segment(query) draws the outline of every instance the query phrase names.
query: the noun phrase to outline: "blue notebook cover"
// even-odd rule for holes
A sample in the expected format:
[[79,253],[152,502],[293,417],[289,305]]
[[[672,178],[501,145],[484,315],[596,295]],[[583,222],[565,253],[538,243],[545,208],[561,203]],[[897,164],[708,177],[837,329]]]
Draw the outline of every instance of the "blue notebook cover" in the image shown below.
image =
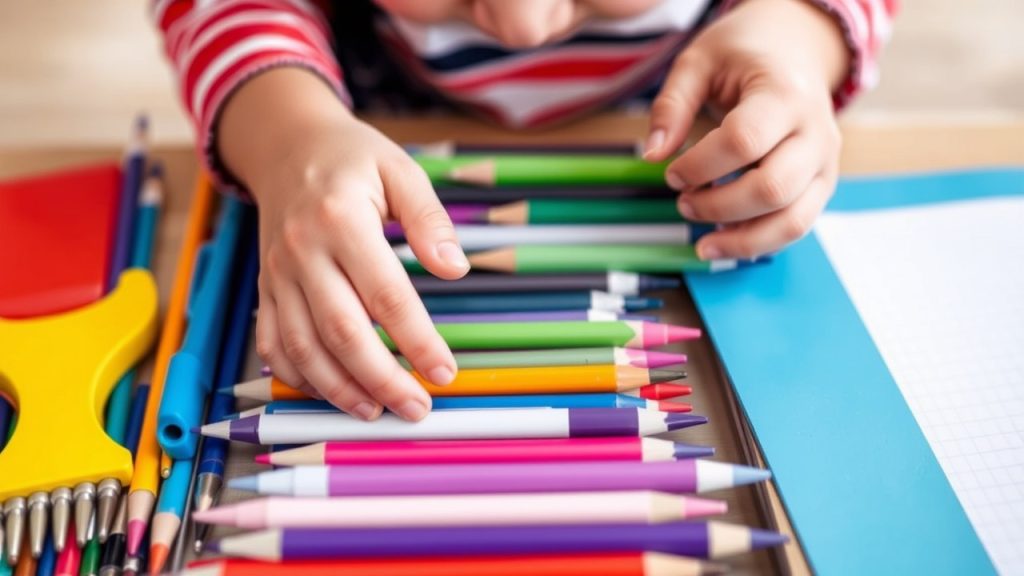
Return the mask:
[[[814,233],[779,254],[771,263],[716,275],[690,275],[685,278],[758,442],[812,568],[823,574],[994,574],[994,568],[887,367]],[[994,169],[888,177],[871,177],[843,180],[827,209],[837,211],[867,210],[987,197],[1024,194],[1024,169]]]

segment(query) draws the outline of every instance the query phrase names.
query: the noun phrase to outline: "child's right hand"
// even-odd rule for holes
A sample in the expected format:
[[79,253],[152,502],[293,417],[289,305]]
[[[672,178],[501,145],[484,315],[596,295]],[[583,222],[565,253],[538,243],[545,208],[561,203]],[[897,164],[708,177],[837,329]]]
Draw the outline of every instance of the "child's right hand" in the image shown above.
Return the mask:
[[218,130],[218,150],[228,168],[247,186],[259,205],[261,264],[256,342],[258,353],[280,379],[319,395],[345,411],[366,420],[378,417],[384,406],[409,420],[423,419],[431,405],[430,397],[418,382],[401,367],[376,334],[371,319],[380,323],[418,372],[437,385],[449,384],[457,370],[454,358],[435,328],[402,266],[383,235],[382,221],[399,220],[417,257],[427,270],[442,278],[456,279],[470,269],[447,215],[424,172],[400,147],[366,124],[354,118],[325,83],[305,69],[279,68],[264,73],[244,84],[225,106]]

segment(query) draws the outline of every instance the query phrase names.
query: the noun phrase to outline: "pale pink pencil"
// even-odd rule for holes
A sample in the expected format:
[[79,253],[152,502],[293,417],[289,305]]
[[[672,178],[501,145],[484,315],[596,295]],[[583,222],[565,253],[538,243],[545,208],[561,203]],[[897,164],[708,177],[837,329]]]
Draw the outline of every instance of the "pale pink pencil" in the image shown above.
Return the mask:
[[269,497],[194,513],[194,519],[199,522],[251,529],[304,527],[314,528],[351,527],[460,526],[478,524],[483,520],[490,525],[625,523],[647,523],[668,522],[725,513],[726,502],[648,491],[623,491],[619,492],[599,492],[477,495],[453,495],[373,497],[303,498]]

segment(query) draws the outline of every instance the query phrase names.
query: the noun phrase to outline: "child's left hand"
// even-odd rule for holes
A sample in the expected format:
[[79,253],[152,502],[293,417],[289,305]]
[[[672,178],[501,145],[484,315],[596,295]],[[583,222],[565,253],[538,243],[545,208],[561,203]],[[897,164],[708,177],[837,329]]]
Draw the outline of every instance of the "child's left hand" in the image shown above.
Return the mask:
[[[750,258],[777,250],[805,235],[831,196],[837,179],[840,138],[830,93],[846,75],[850,58],[839,26],[832,17],[806,0],[747,0],[704,30],[677,58],[652,108],[650,133],[645,158],[654,161],[663,160],[681,147],[698,113],[705,103],[726,113],[720,125],[673,161],[666,170],[666,182],[679,191],[678,208],[687,219],[725,224],[723,228],[702,238],[696,248],[701,259]],[[752,168],[736,180],[716,187],[708,184],[746,166]]]

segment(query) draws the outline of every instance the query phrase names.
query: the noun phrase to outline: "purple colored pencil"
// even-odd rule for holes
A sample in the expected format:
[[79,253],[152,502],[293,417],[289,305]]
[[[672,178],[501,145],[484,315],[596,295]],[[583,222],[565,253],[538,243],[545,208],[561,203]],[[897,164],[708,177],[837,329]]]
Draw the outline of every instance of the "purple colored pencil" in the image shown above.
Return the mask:
[[511,322],[578,321],[641,321],[656,322],[658,317],[650,315],[622,314],[601,310],[560,310],[554,311],[487,313],[445,314],[435,314],[430,316],[435,323],[488,323]]
[[684,521],[653,524],[545,525],[403,528],[373,528],[287,529],[258,532],[223,539],[215,547],[222,554],[277,561],[385,557],[458,556],[650,551],[701,558],[719,558],[784,544],[788,537],[779,533],[718,522],[691,522]]
[[[486,204],[458,203],[444,205],[449,217],[454,224],[469,224],[482,222],[485,215],[490,206]],[[404,231],[398,222],[387,222],[384,227],[385,237],[389,240],[398,240],[404,238]]]
[[523,493],[552,492],[645,490],[675,493],[698,493],[761,482],[771,477],[768,470],[696,459],[649,462],[627,461],[590,461],[468,464],[305,466],[271,471],[230,480],[229,487],[266,495],[316,497],[353,496]]

